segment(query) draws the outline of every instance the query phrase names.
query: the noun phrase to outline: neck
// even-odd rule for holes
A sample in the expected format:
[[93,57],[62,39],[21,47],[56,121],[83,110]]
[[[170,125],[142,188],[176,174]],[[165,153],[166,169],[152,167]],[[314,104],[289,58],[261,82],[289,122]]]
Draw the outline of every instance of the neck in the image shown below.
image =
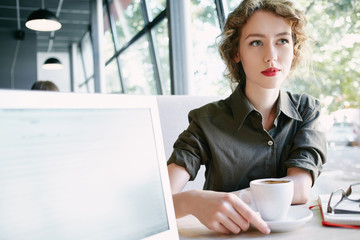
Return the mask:
[[263,119],[263,123],[264,129],[269,130],[273,125],[274,120],[276,116],[277,108],[277,100],[279,96],[279,89],[267,89],[259,88],[253,89],[250,87],[246,86],[245,89],[245,93],[248,99],[251,103],[261,114]]
[[279,89],[267,89],[259,88],[253,89],[250,87],[246,86],[245,89],[245,94],[254,107],[260,112],[265,111],[270,111],[276,104],[277,100],[279,96]]

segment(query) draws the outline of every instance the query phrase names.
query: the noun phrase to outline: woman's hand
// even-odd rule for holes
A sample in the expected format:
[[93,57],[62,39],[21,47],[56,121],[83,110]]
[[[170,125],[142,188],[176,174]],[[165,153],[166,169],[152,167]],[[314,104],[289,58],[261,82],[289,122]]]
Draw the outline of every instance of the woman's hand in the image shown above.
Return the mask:
[[210,229],[222,233],[232,233],[236,234],[242,231],[247,231],[251,224],[264,234],[269,234],[270,230],[267,224],[264,222],[259,214],[255,212],[242,201],[239,197],[232,193],[227,193],[199,190],[193,190],[179,193],[173,195],[176,215],[178,216],[177,211],[181,211],[181,215],[191,214],[198,218],[200,222]]
[[168,167],[171,189],[173,194],[173,199],[176,218],[179,218],[191,214],[198,218],[200,222],[210,229],[222,233],[237,233],[248,230],[250,225],[251,224],[264,234],[271,233],[268,225],[264,222],[259,214],[255,212],[237,196],[238,192],[228,193],[199,190],[193,190],[181,192],[190,177],[189,173],[184,168],[174,164],[170,164]]

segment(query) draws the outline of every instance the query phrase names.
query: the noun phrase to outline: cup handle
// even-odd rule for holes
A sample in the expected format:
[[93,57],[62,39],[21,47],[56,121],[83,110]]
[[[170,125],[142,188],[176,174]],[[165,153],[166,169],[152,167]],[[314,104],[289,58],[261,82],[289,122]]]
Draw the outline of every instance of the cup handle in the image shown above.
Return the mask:
[[242,201],[243,201],[251,208],[255,211],[259,211],[258,210],[256,206],[255,201],[253,199],[250,188],[247,188],[239,191],[239,196]]

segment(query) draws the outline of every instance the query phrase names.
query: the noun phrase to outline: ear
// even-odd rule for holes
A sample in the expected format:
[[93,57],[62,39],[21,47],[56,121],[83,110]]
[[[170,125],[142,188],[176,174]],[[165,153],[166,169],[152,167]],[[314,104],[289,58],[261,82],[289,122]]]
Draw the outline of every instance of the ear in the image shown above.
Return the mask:
[[241,61],[240,56],[238,51],[237,51],[234,58],[235,62],[238,63]]

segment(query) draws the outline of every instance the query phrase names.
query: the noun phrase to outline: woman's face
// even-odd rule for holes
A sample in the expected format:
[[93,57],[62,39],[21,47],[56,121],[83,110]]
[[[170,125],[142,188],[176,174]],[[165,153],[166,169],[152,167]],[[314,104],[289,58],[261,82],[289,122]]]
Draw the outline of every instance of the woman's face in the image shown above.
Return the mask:
[[250,17],[242,29],[237,53],[234,59],[237,63],[241,61],[246,75],[246,87],[270,89],[279,88],[288,75],[289,74],[292,62],[294,56],[293,51],[293,44],[291,27],[285,19],[269,12],[258,10]]

